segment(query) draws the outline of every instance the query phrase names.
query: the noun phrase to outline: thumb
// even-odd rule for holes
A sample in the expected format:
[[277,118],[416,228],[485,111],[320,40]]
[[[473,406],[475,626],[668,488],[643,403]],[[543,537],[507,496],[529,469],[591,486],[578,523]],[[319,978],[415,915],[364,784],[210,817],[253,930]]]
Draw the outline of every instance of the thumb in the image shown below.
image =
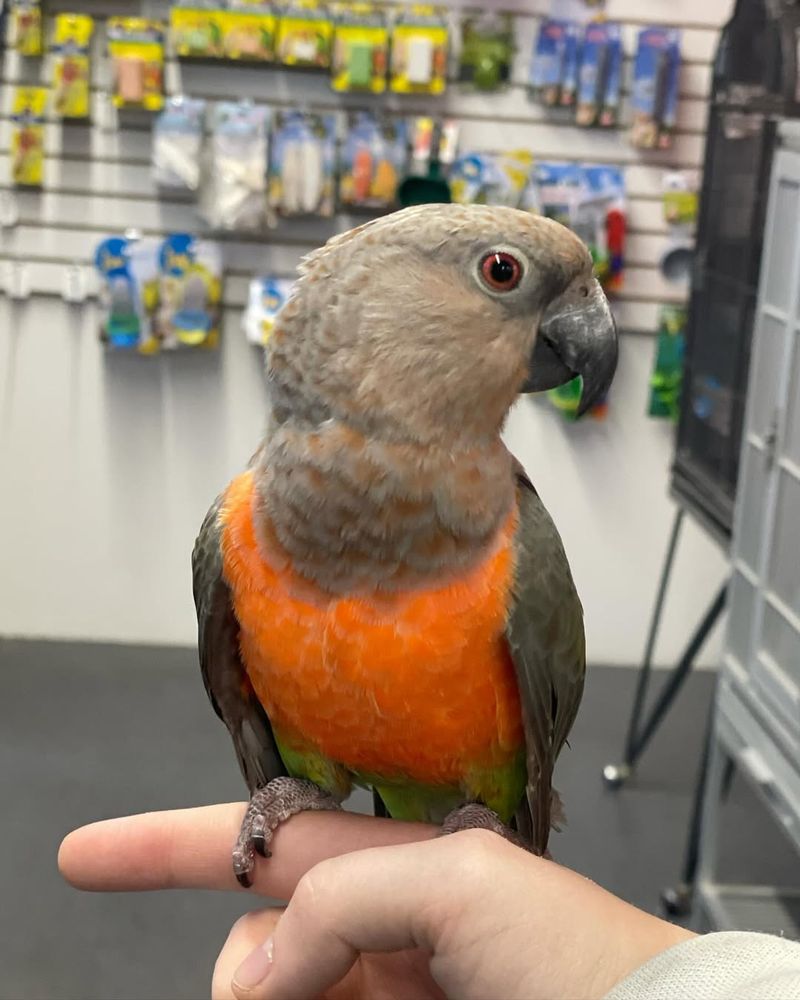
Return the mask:
[[325,993],[346,975],[362,952],[394,952],[418,947],[435,954],[441,932],[449,917],[464,908],[464,889],[475,894],[476,884],[465,869],[464,840],[496,836],[467,833],[430,842],[365,850],[319,863],[301,879],[271,938],[252,953],[235,972],[231,989],[238,1000],[302,1000]]

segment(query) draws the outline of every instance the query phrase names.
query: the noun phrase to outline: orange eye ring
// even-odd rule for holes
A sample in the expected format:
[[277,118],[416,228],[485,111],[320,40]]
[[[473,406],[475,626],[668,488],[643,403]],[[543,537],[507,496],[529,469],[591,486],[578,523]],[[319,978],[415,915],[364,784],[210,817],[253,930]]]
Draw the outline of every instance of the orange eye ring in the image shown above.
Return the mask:
[[481,277],[487,286],[494,291],[501,292],[511,291],[518,286],[522,276],[522,268],[518,260],[511,254],[501,251],[495,251],[485,256],[482,260],[480,266]]

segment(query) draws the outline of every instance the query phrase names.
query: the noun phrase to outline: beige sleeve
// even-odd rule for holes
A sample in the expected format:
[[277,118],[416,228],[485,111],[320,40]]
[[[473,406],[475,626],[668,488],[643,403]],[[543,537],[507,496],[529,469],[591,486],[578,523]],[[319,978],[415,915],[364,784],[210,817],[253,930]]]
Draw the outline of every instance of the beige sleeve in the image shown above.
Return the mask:
[[691,939],[661,953],[622,981],[606,996],[605,1000],[735,1000],[800,1000],[800,943],[775,936],[748,932],[717,932]]

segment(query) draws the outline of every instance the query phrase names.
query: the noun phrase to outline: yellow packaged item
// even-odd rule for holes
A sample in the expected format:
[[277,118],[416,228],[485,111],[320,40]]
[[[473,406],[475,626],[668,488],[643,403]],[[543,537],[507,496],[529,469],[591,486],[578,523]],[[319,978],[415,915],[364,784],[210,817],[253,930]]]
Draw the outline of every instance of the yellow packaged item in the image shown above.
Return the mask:
[[385,91],[387,83],[389,32],[383,10],[370,3],[361,2],[349,4],[341,3],[334,8],[335,22],[332,63],[331,87],[337,91],[366,91],[378,94]]
[[42,34],[42,15],[39,0],[16,0],[11,9],[11,22],[10,45],[21,55],[27,57],[41,56],[43,47]]
[[116,107],[135,107],[156,111],[163,107],[164,33],[162,24],[142,18],[113,17],[108,20],[108,51],[111,58],[113,78],[113,102]]
[[53,56],[53,111],[60,118],[87,118],[90,111],[90,44],[94,26],[93,19],[87,15],[63,13],[56,17],[52,48]]
[[444,9],[431,6],[413,5],[399,15],[392,31],[391,51],[390,88],[394,93],[409,94],[427,93],[435,95],[442,94],[446,87],[449,30]]
[[278,61],[287,66],[326,69],[330,67],[333,32],[333,23],[325,6],[317,0],[293,0],[283,11],[279,20],[276,47]]
[[221,21],[224,13],[218,4],[205,5],[197,0],[173,5],[170,11],[170,30],[173,47],[178,57],[219,58],[223,56],[223,31]]
[[11,128],[11,170],[13,183],[22,186],[41,187],[43,182],[45,123],[44,118],[48,93],[47,88],[35,87],[20,87],[15,90],[12,103]]
[[270,61],[274,60],[277,23],[277,19],[270,5],[262,0],[232,0],[230,7],[220,13],[221,43],[225,58],[237,60]]

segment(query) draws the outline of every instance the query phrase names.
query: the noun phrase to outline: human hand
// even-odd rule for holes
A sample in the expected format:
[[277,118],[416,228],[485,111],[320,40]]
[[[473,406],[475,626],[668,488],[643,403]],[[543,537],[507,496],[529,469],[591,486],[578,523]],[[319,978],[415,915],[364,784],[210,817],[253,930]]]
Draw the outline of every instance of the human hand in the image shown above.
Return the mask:
[[[455,996],[467,998],[598,998],[651,957],[692,935],[634,908],[571,871],[518,850],[491,833],[473,831],[433,840],[434,828],[354,816],[316,813],[297,816],[277,831],[273,859],[257,868],[256,892],[292,899],[286,911],[257,911],[237,921],[216,963],[212,997],[248,1000],[326,996],[335,1000]],[[244,806],[221,806],[108,821],[76,831],[63,843],[59,860],[62,871],[73,884],[88,889],[236,888],[228,859]],[[262,944],[271,936],[272,962]]]

